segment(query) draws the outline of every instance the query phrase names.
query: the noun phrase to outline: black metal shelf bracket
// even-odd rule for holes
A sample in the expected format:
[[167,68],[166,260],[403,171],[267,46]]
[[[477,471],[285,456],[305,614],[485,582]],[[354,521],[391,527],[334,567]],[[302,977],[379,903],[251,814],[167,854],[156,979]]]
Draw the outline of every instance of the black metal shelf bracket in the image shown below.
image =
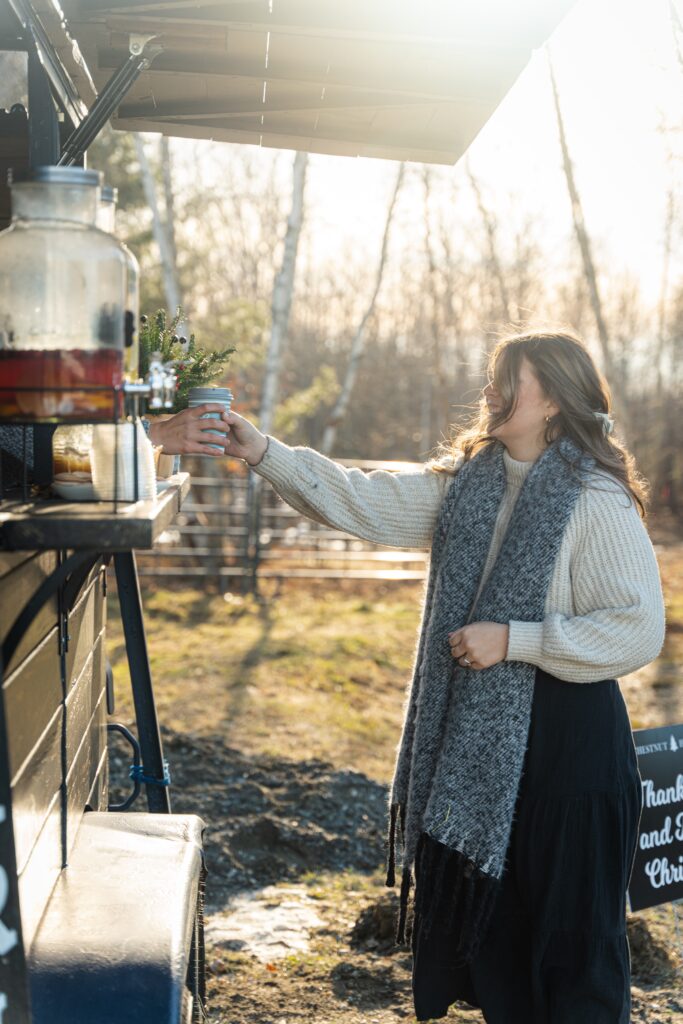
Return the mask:
[[123,551],[113,554],[122,623],[124,630],[144,777],[139,776],[132,781],[143,781],[146,789],[148,808],[150,812],[171,813],[171,807],[167,768],[164,760],[147,649],[142,605],[134,551]]

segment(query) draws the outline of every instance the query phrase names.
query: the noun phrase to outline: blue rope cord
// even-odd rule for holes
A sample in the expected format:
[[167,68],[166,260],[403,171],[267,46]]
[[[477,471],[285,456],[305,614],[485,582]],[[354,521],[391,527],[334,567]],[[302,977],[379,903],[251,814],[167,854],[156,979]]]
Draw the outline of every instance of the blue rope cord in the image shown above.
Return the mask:
[[168,761],[164,759],[163,764],[163,778],[161,779],[149,776],[145,774],[143,765],[138,765],[134,764],[130,766],[129,773],[129,777],[134,781],[150,785],[169,786],[171,781]]

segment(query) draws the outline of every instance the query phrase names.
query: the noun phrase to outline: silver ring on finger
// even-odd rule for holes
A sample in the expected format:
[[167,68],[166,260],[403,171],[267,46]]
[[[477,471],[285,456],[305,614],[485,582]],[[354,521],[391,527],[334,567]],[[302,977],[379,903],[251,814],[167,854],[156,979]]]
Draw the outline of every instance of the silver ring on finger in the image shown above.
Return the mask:
[[464,665],[469,666],[471,665],[471,661],[466,657],[463,656],[462,660]]

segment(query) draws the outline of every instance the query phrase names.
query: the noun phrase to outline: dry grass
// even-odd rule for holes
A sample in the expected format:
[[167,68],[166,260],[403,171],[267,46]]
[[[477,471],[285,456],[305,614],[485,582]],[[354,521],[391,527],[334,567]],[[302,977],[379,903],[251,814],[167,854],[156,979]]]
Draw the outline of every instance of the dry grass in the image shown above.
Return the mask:
[[[320,757],[340,767],[351,766],[377,780],[388,783],[402,717],[403,696],[410,670],[417,633],[421,584],[393,585],[391,590],[376,588],[374,597],[340,593],[338,589],[287,587],[276,600],[228,595],[200,594],[193,590],[147,590],[144,599],[149,650],[160,719],[168,728],[200,735],[222,733],[226,742],[250,753],[271,753],[298,758],[303,750],[308,757]],[[116,689],[123,713],[130,714],[130,687],[119,619],[112,615],[109,625],[110,655],[115,668]]]

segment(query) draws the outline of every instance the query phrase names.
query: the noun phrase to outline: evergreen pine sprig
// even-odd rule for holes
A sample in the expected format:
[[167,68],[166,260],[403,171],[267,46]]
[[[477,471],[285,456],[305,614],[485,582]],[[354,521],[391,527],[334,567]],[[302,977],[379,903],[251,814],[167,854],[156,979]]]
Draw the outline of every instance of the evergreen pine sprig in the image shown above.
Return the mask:
[[203,386],[220,378],[231,355],[236,349],[232,347],[211,351],[198,345],[194,333],[187,339],[177,334],[178,325],[185,319],[179,306],[169,325],[166,310],[160,309],[151,317],[142,316],[139,333],[140,375],[145,377],[149,369],[151,353],[160,352],[163,363],[173,362],[178,380],[173,412],[178,412],[187,407],[189,390],[193,387]]

